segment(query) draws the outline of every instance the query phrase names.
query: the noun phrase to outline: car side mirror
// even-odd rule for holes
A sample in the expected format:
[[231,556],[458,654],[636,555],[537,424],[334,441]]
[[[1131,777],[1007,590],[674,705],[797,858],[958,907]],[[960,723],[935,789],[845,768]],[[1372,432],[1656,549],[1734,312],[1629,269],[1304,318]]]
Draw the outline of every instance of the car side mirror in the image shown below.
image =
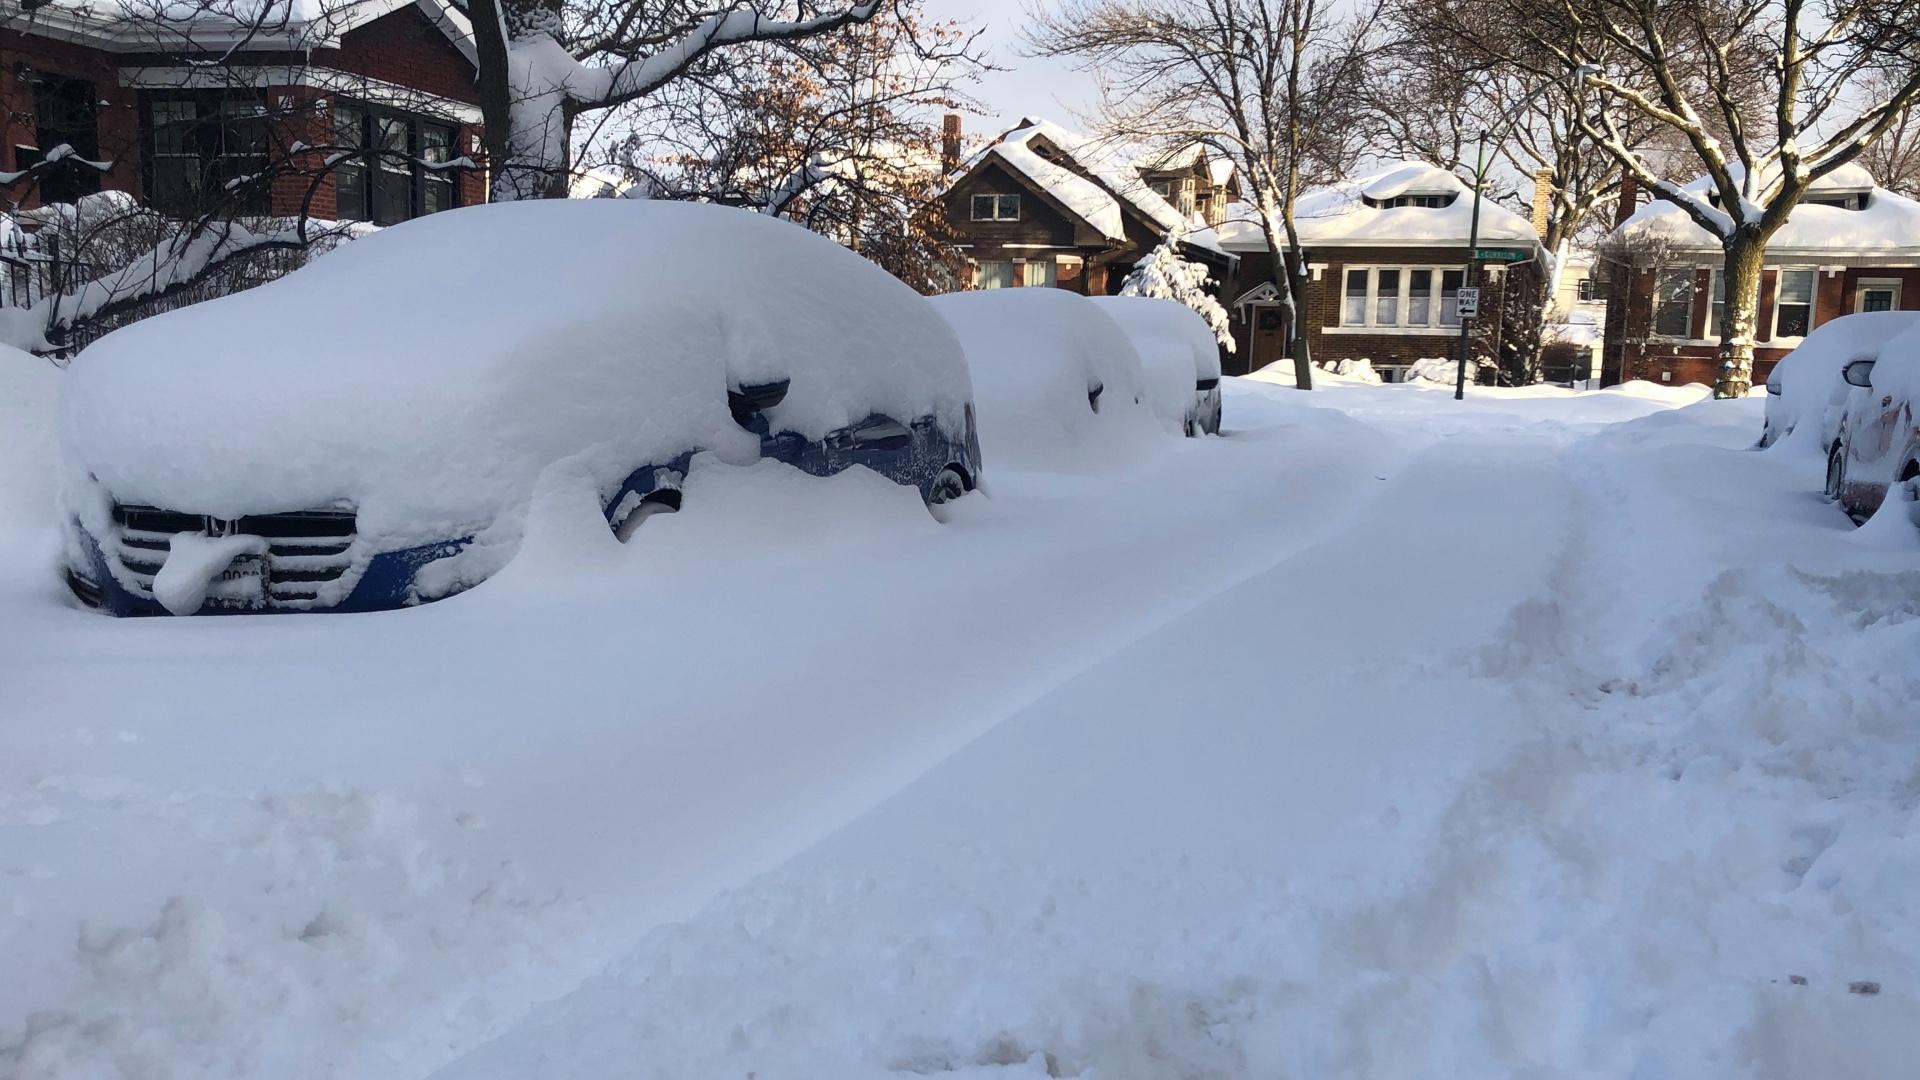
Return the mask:
[[1871,360],[1855,360],[1845,366],[1842,373],[1844,381],[1851,386],[1862,388],[1870,388],[1872,384],[1871,375],[1875,362]]
[[790,385],[790,380],[780,379],[765,383],[744,385],[728,391],[727,397],[730,413],[738,425],[754,431],[753,422],[757,415],[780,404],[786,395]]

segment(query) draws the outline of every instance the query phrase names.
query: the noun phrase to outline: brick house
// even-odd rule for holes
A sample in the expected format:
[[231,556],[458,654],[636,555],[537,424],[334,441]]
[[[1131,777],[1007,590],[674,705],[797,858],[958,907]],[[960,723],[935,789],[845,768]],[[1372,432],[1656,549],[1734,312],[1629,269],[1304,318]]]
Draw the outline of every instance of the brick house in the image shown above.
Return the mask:
[[[1817,181],[1768,245],[1759,288],[1754,381],[1764,383],[1774,364],[1815,327],[1848,313],[1881,310],[1920,310],[1920,203],[1879,187],[1865,169],[1848,165]],[[1630,181],[1624,189],[1616,228],[1606,241],[1607,309],[1603,362],[1607,382],[1641,379],[1674,384],[1713,383],[1718,367],[1718,316],[1724,301],[1721,244],[1678,206],[1665,200],[1640,201]],[[1707,195],[1712,186],[1702,179],[1689,188]]]
[[1188,231],[1181,249],[1187,258],[1205,264],[1217,280],[1226,281],[1238,259],[1223,249],[1205,219],[1209,212],[1223,218],[1236,181],[1197,154],[1142,165],[1115,149],[1040,119],[1029,118],[961,160],[957,117],[949,117],[945,131],[948,181],[942,202],[948,225],[969,258],[972,288],[1054,286],[1094,296],[1117,293],[1128,271],[1177,227]]
[[[1460,329],[1457,298],[1474,251],[1468,244],[1473,193],[1452,171],[1407,161],[1349,181],[1304,193],[1297,202],[1296,217],[1309,281],[1305,309],[1310,353],[1317,362],[1367,358],[1385,381],[1400,381],[1416,359],[1456,356]],[[1255,370],[1288,357],[1292,338],[1279,297],[1265,234],[1246,203],[1237,203],[1218,232],[1222,248],[1241,257],[1236,275],[1222,295],[1229,305],[1237,348],[1226,361],[1229,374]],[[1483,260],[1478,274],[1482,305],[1475,332],[1476,350],[1486,355],[1497,350],[1504,296],[1538,271],[1539,237],[1529,220],[1491,201],[1481,201],[1478,237]]]
[[304,146],[357,146],[390,151],[390,155],[345,159],[326,176],[279,175],[239,210],[293,216],[305,206],[314,218],[390,223],[486,198],[484,173],[457,163],[479,157],[480,112],[471,24],[448,0],[366,0],[323,15],[262,28],[200,15],[190,24],[159,25],[127,17],[113,4],[55,2],[26,11],[9,2],[0,14],[0,100],[5,107],[0,171],[25,170],[61,144],[107,169],[58,168],[12,198],[19,209],[72,200],[97,190],[124,191],[164,212],[186,214],[237,177],[259,173],[267,162],[290,161],[318,173],[320,160]]

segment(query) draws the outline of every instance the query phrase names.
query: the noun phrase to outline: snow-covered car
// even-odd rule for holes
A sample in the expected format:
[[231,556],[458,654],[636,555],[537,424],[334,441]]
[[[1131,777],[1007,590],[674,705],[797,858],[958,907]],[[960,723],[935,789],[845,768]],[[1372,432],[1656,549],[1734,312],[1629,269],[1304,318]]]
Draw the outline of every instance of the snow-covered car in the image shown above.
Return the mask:
[[424,217],[352,243],[273,284],[136,323],[84,349],[66,373],[61,415],[68,582],[81,599],[115,614],[386,609],[442,598],[484,581],[517,551],[537,481],[563,472],[593,486],[610,529],[624,541],[649,513],[677,509],[696,453],[736,466],[772,458],[821,477],[863,464],[939,505],[975,487],[981,472],[969,377],[957,340],[920,296],[874,264],[801,227],[732,208],[629,200],[567,200],[472,207]]
[[1810,443],[1830,457],[1838,445],[1840,417],[1849,393],[1840,373],[1852,360],[1876,358],[1881,346],[1893,337],[1920,326],[1920,312],[1875,312],[1847,315],[1820,325],[1773,367],[1766,383],[1765,417],[1759,447],[1770,447],[1797,431],[1818,432],[1818,438]]
[[1187,436],[1220,433],[1222,409],[1220,384],[1221,368],[1218,345],[1205,320],[1191,308],[1170,299],[1132,296],[1095,297],[1092,301],[1113,318],[1129,336],[1141,358],[1154,410]]
[[1891,339],[1880,348],[1877,358],[1851,360],[1841,372],[1849,391],[1840,424],[1839,446],[1829,453],[1827,491],[1856,522],[1872,517],[1890,497],[1902,502],[1915,526],[1920,526],[1920,330]]
[[972,377],[983,451],[1002,465],[1012,462],[1043,469],[1093,464],[1131,440],[1168,437],[1144,401],[1141,362],[1130,339],[1107,314],[1078,294],[1058,289],[1028,288],[973,291],[933,297],[929,301],[955,332],[967,356]]

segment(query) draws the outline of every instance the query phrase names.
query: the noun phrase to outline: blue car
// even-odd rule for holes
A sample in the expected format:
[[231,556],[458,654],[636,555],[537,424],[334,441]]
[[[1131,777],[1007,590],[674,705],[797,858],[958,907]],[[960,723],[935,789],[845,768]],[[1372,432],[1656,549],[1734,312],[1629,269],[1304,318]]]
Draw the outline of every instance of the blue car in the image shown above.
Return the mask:
[[592,486],[613,535],[626,542],[649,516],[680,509],[697,454],[737,466],[769,458],[821,478],[863,465],[938,507],[976,488],[981,468],[970,381],[957,341],[921,297],[871,263],[802,228],[739,209],[621,199],[476,206],[420,219],[351,243],[272,285],[140,322],[105,337],[74,359],[62,398],[68,583],[80,601],[116,615],[382,610],[436,600],[479,584],[513,557],[541,480],[559,474]]

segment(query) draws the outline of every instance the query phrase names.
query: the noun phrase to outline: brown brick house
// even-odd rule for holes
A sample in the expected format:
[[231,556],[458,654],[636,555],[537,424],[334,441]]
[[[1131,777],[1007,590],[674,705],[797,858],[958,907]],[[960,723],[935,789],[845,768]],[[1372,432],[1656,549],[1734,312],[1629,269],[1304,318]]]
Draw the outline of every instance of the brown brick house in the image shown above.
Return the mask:
[[1224,207],[1237,189],[1230,172],[1193,155],[1141,165],[1118,150],[1040,119],[1027,119],[959,161],[957,125],[950,117],[946,135],[953,164],[942,203],[947,222],[969,259],[972,287],[1052,286],[1096,296],[1117,293],[1128,271],[1176,228],[1187,230],[1183,254],[1206,265],[1217,280],[1227,280],[1237,259],[1221,247],[1214,231],[1194,215],[1203,207]]
[[23,171],[62,144],[106,169],[61,168],[10,195],[18,208],[71,200],[97,190],[122,190],[167,213],[184,213],[238,177],[257,174],[266,163],[289,160],[318,168],[318,157],[302,147],[367,147],[391,153],[346,158],[315,187],[308,176],[280,175],[241,210],[293,216],[306,204],[314,217],[389,223],[486,198],[484,173],[463,163],[478,157],[480,122],[471,29],[464,14],[445,0],[373,0],[342,6],[336,14],[248,27],[203,14],[190,24],[159,24],[126,16],[117,4],[52,2],[25,12],[11,0],[0,6],[0,101],[5,107],[0,172]]
[[[1773,366],[1813,328],[1848,313],[1878,310],[1920,310],[1920,203],[1879,187],[1864,169],[1849,165],[1817,181],[1768,246],[1759,290],[1754,381],[1764,383]],[[1718,367],[1718,317],[1723,301],[1721,244],[1673,203],[1662,200],[1640,202],[1629,184],[1621,204],[1620,223],[1605,243],[1608,302],[1603,362],[1607,382],[1641,379],[1674,384],[1713,383]],[[1694,189],[1708,191],[1703,180]]]
[[[1300,196],[1296,213],[1309,281],[1304,315],[1312,358],[1319,362],[1366,359],[1385,380],[1398,382],[1417,359],[1456,356],[1459,336],[1458,295],[1474,250],[1468,246],[1472,191],[1450,171],[1410,161]],[[1238,272],[1221,296],[1230,306],[1237,348],[1226,364],[1230,374],[1255,370],[1288,357],[1291,336],[1274,281],[1266,238],[1246,203],[1237,203],[1218,232],[1223,248],[1240,256]],[[1478,250],[1512,257],[1514,261],[1483,261],[1477,274],[1482,297],[1474,348],[1485,355],[1497,351],[1503,299],[1510,290],[1519,295],[1523,276],[1537,273],[1538,236],[1528,220],[1490,201],[1481,202]]]

